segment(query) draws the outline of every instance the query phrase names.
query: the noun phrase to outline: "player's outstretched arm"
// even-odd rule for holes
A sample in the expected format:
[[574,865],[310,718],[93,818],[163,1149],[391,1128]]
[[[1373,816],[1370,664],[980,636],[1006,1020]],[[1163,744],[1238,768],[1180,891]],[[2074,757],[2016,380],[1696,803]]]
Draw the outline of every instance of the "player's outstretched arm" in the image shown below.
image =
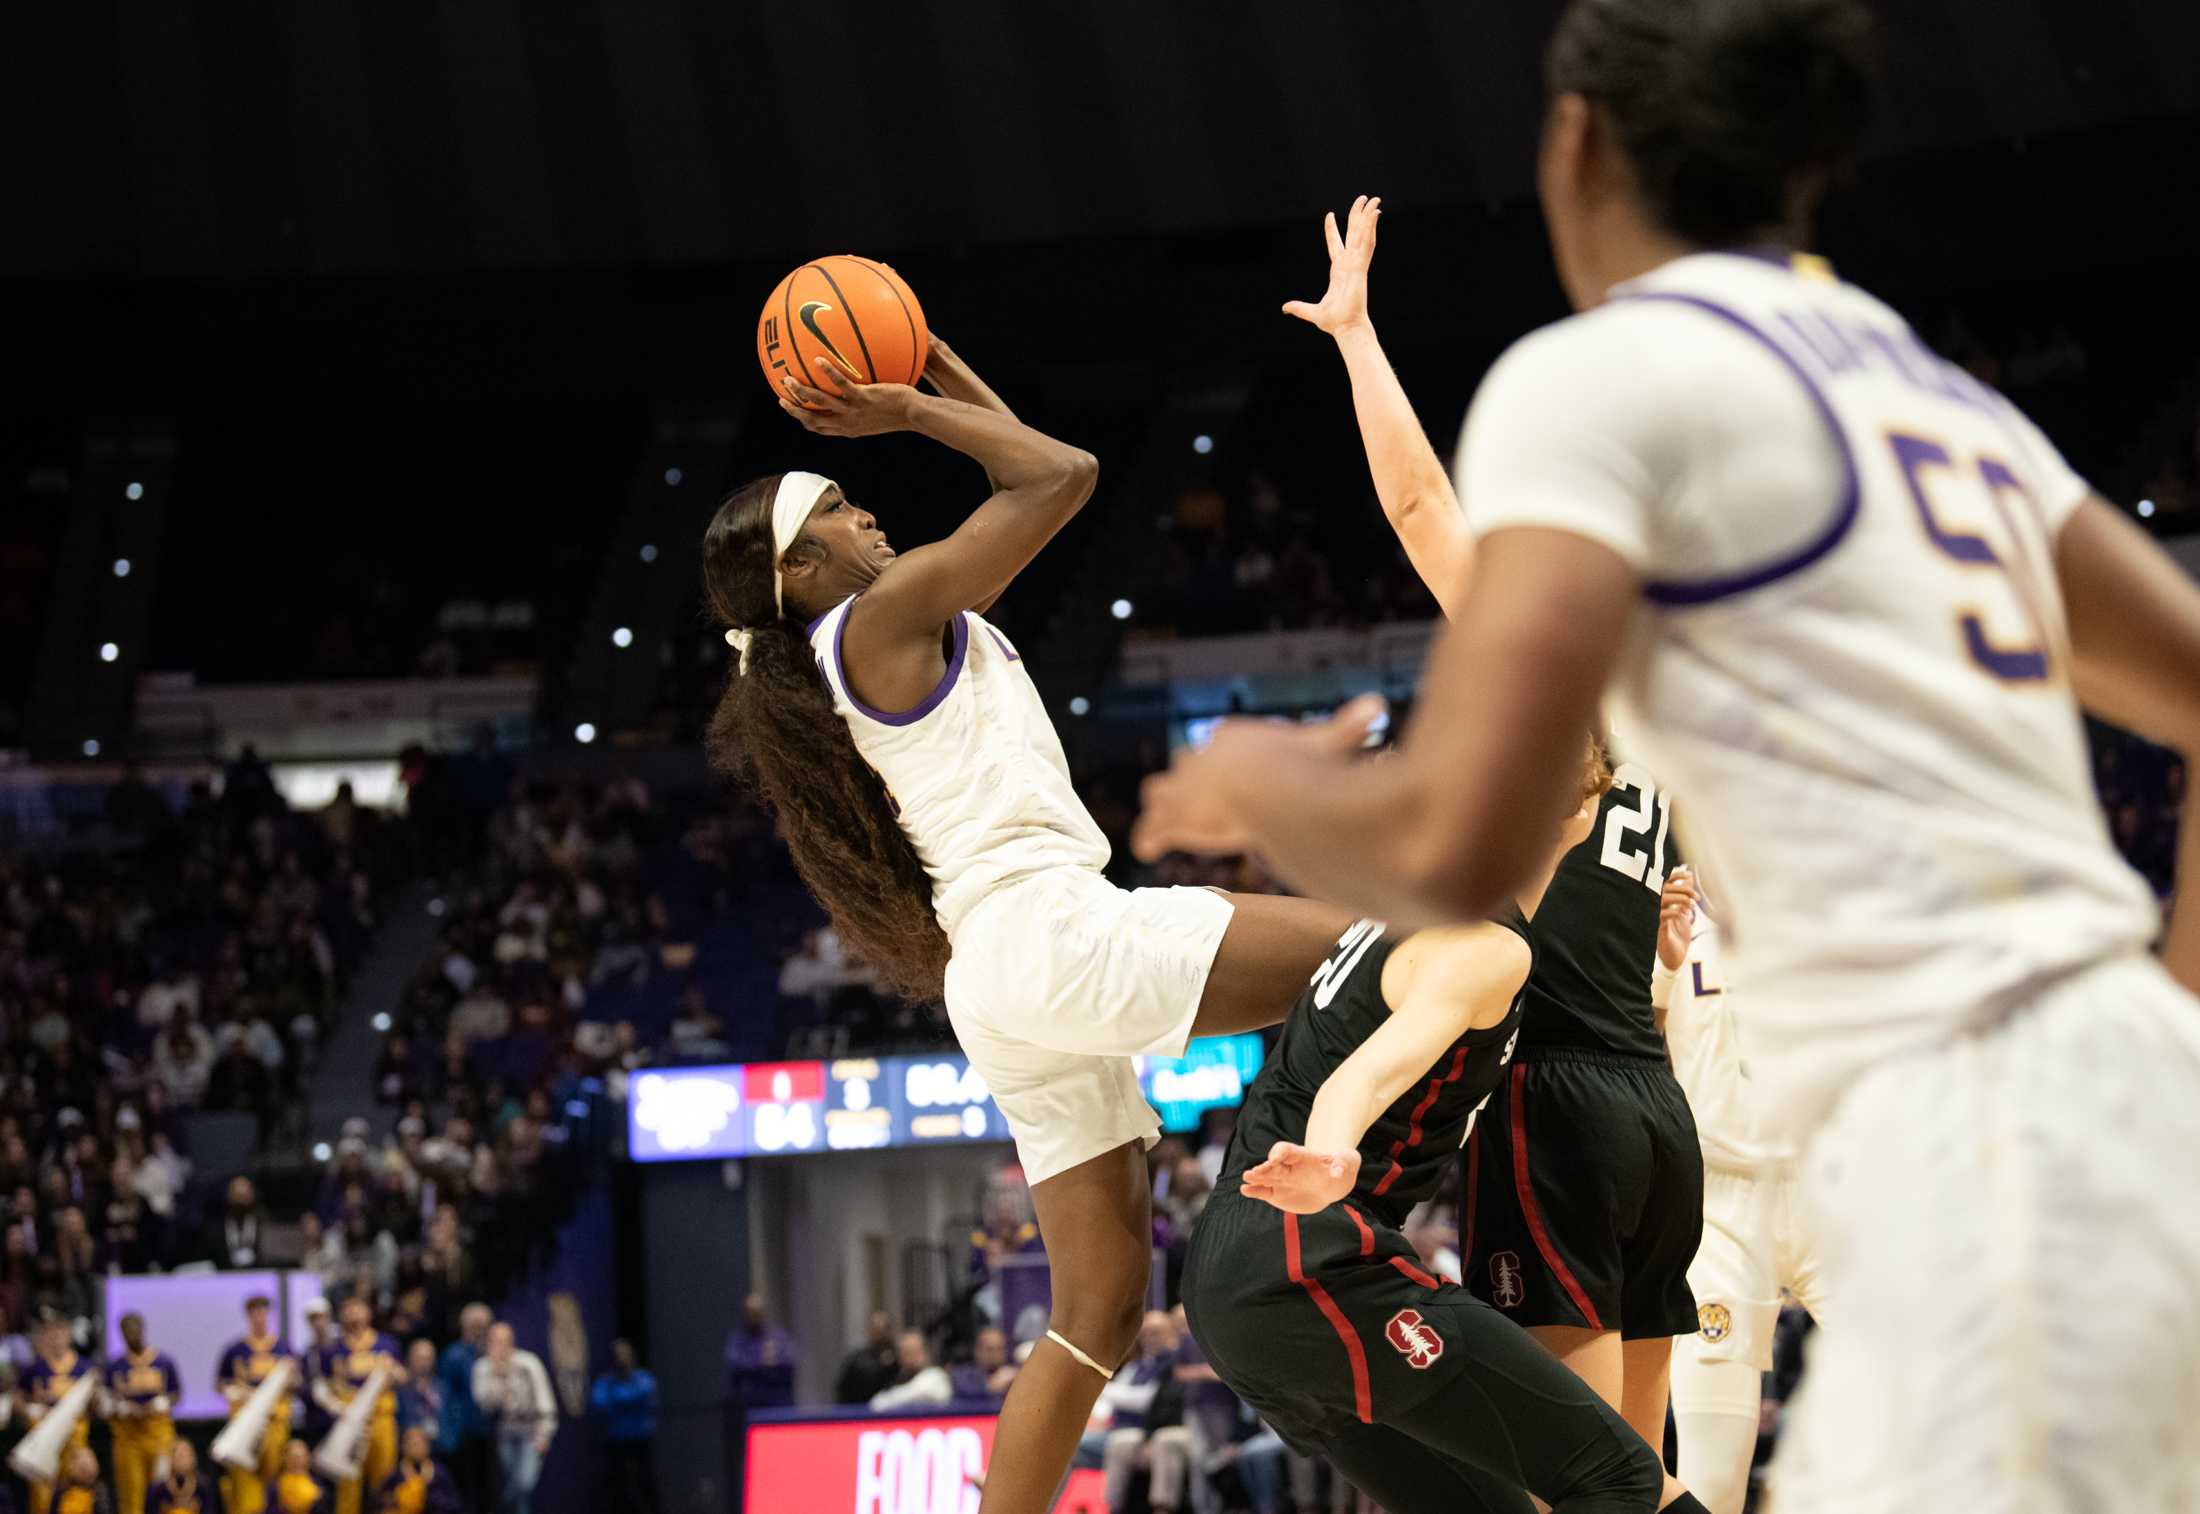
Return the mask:
[[[2056,543],[2056,565],[2070,624],[2078,695],[2087,708],[2103,718],[2177,750],[2191,767],[2200,763],[2200,588],[2134,524],[2098,497],[2088,498],[2064,525]],[[2197,784],[2188,784],[2177,857],[2178,896],[2163,943],[2164,964],[2187,988],[2200,993],[2200,824],[2195,824]]]
[[791,398],[781,406],[816,435],[859,436],[912,430],[974,458],[994,481],[995,491],[949,538],[901,554],[865,594],[866,620],[889,637],[901,630],[929,635],[954,614],[991,602],[1091,496],[1099,465],[1090,453],[1047,436],[999,411],[897,385],[864,383],[828,355],[817,360],[825,389],[788,381]]
[[1367,282],[1380,216],[1380,198],[1357,197],[1341,236],[1333,212],[1325,217],[1324,231],[1330,257],[1330,284],[1320,302],[1286,301],[1282,311],[1314,325],[1334,338],[1348,372],[1364,448],[1379,503],[1417,573],[1449,617],[1458,613],[1472,560],[1473,540],[1457,501],[1448,472],[1433,449],[1380,344],[1368,311]]
[[1383,992],[1392,1014],[1324,1082],[1313,1103],[1303,1143],[1277,1142],[1266,1162],[1244,1173],[1243,1192],[1292,1213],[1314,1213],[1350,1193],[1360,1165],[1358,1146],[1373,1122],[1406,1092],[1425,1079],[1462,1034],[1501,1022],[1525,981],[1533,959],[1525,942],[1514,931],[1488,922],[1420,932],[1401,944],[1384,965]]
[[1520,527],[1492,533],[1479,544],[1463,612],[1437,639],[1406,733],[1395,755],[1369,761],[1357,748],[1371,711],[1356,701],[1328,725],[1292,726],[1242,720],[1227,721],[1203,750],[1181,754],[1166,773],[1147,779],[1132,849],[1147,861],[1174,849],[1216,852],[1253,850],[1298,891],[1401,924],[1433,924],[1483,919],[1546,859],[1551,815],[1562,814],[1580,771],[1580,750],[1640,593],[1634,573],[1615,552],[1587,537],[1556,528]]

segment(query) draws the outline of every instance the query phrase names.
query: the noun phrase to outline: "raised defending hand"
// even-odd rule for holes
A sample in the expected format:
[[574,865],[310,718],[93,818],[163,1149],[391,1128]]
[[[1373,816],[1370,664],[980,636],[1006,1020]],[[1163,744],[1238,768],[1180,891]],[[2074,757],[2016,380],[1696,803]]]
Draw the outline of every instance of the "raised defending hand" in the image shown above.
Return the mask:
[[1324,230],[1331,261],[1329,286],[1320,302],[1288,301],[1282,307],[1283,312],[1307,321],[1332,336],[1368,321],[1367,277],[1376,242],[1381,203],[1379,197],[1359,196],[1352,205],[1344,234],[1340,236],[1334,212],[1325,215]]
[[828,355],[815,359],[822,383],[832,385],[831,389],[814,387],[788,377],[782,380],[786,395],[780,399],[780,407],[815,434],[848,437],[875,435],[905,429],[918,391],[907,385],[882,383],[866,384],[836,359]]
[[1700,896],[1692,875],[1684,866],[1673,870],[1666,880],[1661,896],[1661,909],[1657,949],[1659,960],[1668,970],[1677,972],[1686,961],[1692,934],[1694,916]]
[[1280,1141],[1273,1145],[1266,1161],[1244,1173],[1240,1184],[1245,1195],[1293,1214],[1314,1214],[1350,1195],[1362,1163],[1357,1150],[1336,1154],[1315,1152],[1292,1142]]

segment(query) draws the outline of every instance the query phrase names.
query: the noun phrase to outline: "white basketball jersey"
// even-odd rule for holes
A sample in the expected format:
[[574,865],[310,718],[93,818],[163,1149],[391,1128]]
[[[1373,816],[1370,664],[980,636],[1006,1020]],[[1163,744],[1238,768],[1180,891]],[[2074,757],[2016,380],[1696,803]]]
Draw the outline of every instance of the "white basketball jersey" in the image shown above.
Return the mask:
[[1074,791],[1061,743],[1020,657],[1002,634],[974,612],[964,612],[951,621],[948,665],[940,683],[920,705],[899,715],[880,712],[860,702],[847,686],[840,646],[852,596],[811,626],[809,637],[839,712],[863,757],[880,776],[898,808],[901,824],[932,879],[934,909],[949,938],[973,905],[997,887],[1055,866],[1099,872],[1109,860],[1110,846]]
[[1761,1172],[1791,1157],[1793,1148],[1767,1137],[1757,1112],[1741,1042],[1738,999],[1727,973],[1717,924],[1700,908],[1695,915],[1689,953],[1673,983],[1665,1012],[1665,1033],[1675,1075],[1686,1095],[1707,1163],[1733,1170]]
[[1790,1135],[1808,1128],[1860,1068],[2003,1016],[2067,972],[2147,946],[2160,922],[2150,891],[2114,852],[2091,780],[2053,559],[2054,537],[2087,492],[2040,433],[2010,403],[1928,350],[1890,309],[1811,260],[1710,253],[1681,259],[1614,291],[1609,303],[1528,337],[1495,367],[1476,400],[1461,447],[1461,495],[1478,530],[1551,526],[1598,539],[1630,562],[1645,588],[1614,677],[1612,714],[1632,729],[1641,755],[1680,796],[1683,851],[1717,887],[1729,955],[1750,996],[1745,1045],[1763,1109]]

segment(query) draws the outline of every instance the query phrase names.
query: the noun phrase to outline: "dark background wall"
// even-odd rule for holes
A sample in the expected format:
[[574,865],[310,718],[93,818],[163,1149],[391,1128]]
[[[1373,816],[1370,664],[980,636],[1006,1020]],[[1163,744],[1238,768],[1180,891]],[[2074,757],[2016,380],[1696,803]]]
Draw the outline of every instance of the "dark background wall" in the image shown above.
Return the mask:
[[[1167,235],[1300,217],[1360,183],[1421,204],[1470,204],[1516,197],[1526,188],[1552,0],[1235,0],[1196,6],[1168,0],[927,0],[920,4],[730,0],[21,0],[0,12],[0,272],[132,273],[163,277],[700,264],[848,246],[971,246],[1073,237]],[[1884,6],[1892,63],[1887,142],[1944,149],[2167,114],[2200,104],[2200,8],[2154,0],[1904,0]]]

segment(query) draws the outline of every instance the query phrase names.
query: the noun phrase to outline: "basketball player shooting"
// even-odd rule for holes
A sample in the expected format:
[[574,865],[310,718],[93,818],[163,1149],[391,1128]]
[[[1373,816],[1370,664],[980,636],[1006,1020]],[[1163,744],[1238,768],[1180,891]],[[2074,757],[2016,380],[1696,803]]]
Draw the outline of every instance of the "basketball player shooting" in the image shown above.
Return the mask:
[[1235,722],[1148,787],[1136,848],[1256,849],[1294,884],[1398,921],[1478,918],[1532,869],[1542,844],[1535,818],[1564,791],[1569,747],[1607,689],[1653,765],[1692,803],[1688,848],[1719,887],[1737,974],[1752,994],[1751,1072],[1775,1135],[1794,1141],[1840,1327],[1821,1340],[1773,1473],[1781,1509],[2180,1510],[2199,1501],[2200,1218],[2184,1179],[2200,1127],[2200,834],[2187,811],[2178,847],[2185,887],[2164,932],[2151,892],[2113,850],[2092,781],[2079,706],[2184,752],[2200,754],[2200,587],[2079,478],[2021,411],[1925,346],[1897,314],[1798,250],[1824,185],[1854,157],[1870,89],[1871,19],[1857,0],[1574,0],[1552,41],[1538,184],[1560,280],[1580,313],[1515,345],[1482,383],[1461,441],[1458,478],[1478,535],[1464,610],[1438,642],[1398,758],[1365,763],[1329,732]]
[[1062,747],[1018,652],[982,614],[1092,493],[1097,466],[1091,455],[1022,424],[949,348],[932,339],[922,374],[936,394],[898,383],[867,383],[829,354],[815,357],[815,383],[787,380],[782,406],[813,433],[848,438],[909,431],[965,453],[984,468],[993,491],[948,538],[897,553],[876,519],[828,479],[804,472],[763,477],[726,498],[704,535],[705,593],[738,656],[707,736],[715,764],[745,777],[774,812],[799,871],[850,947],[893,990],[914,1001],[943,1000],[960,1045],[986,1083],[1014,1134],[1053,1276],[1051,1324],[1005,1401],[980,1507],[984,1514],[1043,1514],[1053,1499],[1099,1391],[1136,1342],[1151,1268],[1151,1192],[1143,1155],[1160,1126],[1138,1087],[1132,1056],[1180,1056],[1190,1038],[1274,1024],[1351,917],[1312,901],[1181,888],[1118,890],[1101,877],[1110,849],[1073,789]]

